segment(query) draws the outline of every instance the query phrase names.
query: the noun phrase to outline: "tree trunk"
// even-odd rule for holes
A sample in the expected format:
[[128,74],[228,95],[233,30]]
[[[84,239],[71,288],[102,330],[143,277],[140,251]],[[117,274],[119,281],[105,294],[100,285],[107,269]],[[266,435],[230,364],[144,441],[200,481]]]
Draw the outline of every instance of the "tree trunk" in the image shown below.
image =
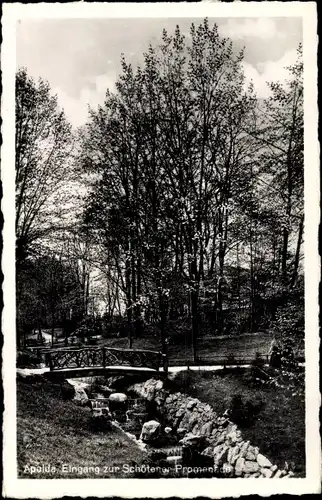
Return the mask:
[[294,262],[294,266],[292,278],[291,287],[294,287],[297,278],[298,272],[299,260],[300,254],[300,250],[302,242],[304,223],[304,215],[302,215],[300,221],[299,225],[298,238],[296,252]]
[[135,335],[136,339],[141,337],[142,330],[141,325],[142,327],[141,318],[141,308],[140,303],[137,302],[140,300],[141,292],[141,260],[139,256],[137,259],[137,280],[136,299],[136,303],[134,312],[135,314]]
[[[133,339],[132,338],[132,306],[131,295],[132,297],[131,290],[131,265],[130,260],[131,259],[127,258],[126,263],[126,301],[127,311],[128,333],[128,340],[129,348],[132,348]],[[130,243],[129,244],[129,248],[131,248]]]
[[191,304],[192,326],[192,353],[193,361],[196,362],[197,358],[197,346],[199,330],[200,325],[199,324],[199,319],[198,296],[198,292],[197,290],[193,290],[192,292],[191,290]]
[[250,332],[254,331],[253,330],[254,316],[254,270],[253,251],[253,242],[252,225],[252,221],[250,221]]
[[55,312],[53,307],[52,309],[52,323],[51,330],[52,344],[52,348],[54,345],[54,328],[55,316]]
[[237,268],[237,284],[238,302],[238,306],[239,326],[239,332],[240,334],[242,329],[241,326],[241,305],[240,286],[240,270],[239,251],[239,243],[237,242],[236,254]]

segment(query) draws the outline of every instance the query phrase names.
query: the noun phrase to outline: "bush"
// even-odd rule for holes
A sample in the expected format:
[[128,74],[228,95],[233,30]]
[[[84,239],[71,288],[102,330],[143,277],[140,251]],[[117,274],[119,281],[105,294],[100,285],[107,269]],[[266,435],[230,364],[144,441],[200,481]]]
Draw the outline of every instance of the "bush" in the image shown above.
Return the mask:
[[33,368],[38,367],[41,362],[41,360],[35,353],[27,351],[19,351],[17,354],[16,361],[17,367],[24,368]]
[[186,344],[190,345],[192,340],[191,336],[192,334],[191,319],[187,318],[180,318],[177,320],[169,320],[167,323],[167,335],[169,339],[169,343],[172,345],[186,345]]
[[195,374],[190,369],[185,371],[181,371],[176,373],[173,378],[165,380],[164,385],[165,388],[170,390],[174,392],[181,392],[185,393],[195,389]]
[[244,399],[242,394],[237,394],[232,397],[229,410],[229,414],[232,421],[238,425],[246,426],[251,425],[258,416],[264,405],[263,401],[260,398]]
[[252,367],[261,368],[264,366],[265,362],[265,360],[264,360],[259,352],[256,352],[255,356],[251,364],[252,364]]
[[292,358],[303,345],[304,341],[304,304],[301,302],[297,304],[287,304],[279,308],[276,313],[274,322],[272,324],[272,328],[275,334],[277,340],[281,346],[283,358]]
[[105,318],[103,324],[103,335],[107,337],[116,335],[117,334],[121,336],[127,336],[128,331],[127,333],[128,324],[126,318],[123,317],[119,315],[109,318]]

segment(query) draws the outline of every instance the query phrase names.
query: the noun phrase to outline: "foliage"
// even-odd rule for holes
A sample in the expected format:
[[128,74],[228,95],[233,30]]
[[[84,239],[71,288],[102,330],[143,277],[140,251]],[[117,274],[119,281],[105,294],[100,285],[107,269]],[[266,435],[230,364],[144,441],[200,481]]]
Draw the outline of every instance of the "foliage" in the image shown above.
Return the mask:
[[24,335],[29,332],[34,328],[45,327],[49,325],[53,328],[58,325],[63,325],[69,315],[72,308],[75,316],[78,310],[82,310],[82,292],[77,277],[68,263],[56,256],[46,256],[31,259],[29,259],[20,265],[19,276],[17,283],[17,297],[18,301],[17,322],[17,328],[19,335]]
[[245,399],[244,394],[236,394],[232,396],[230,405],[229,410],[229,415],[232,421],[239,425],[248,426],[252,424],[254,419],[257,418],[264,404],[260,398]]
[[[145,51],[141,66],[133,67],[123,56],[115,93],[107,91],[104,103],[90,112],[88,122],[78,132],[78,148],[72,152],[73,134],[47,83],[40,79],[37,85],[22,68],[16,76],[16,149],[16,217],[18,288],[28,275],[23,269],[39,250],[39,243],[46,244],[46,256],[49,260],[53,247],[75,279],[77,300],[61,290],[59,283],[52,294],[63,303],[71,301],[77,324],[88,314],[94,316],[98,313],[96,303],[104,299],[110,323],[105,333],[118,331],[129,337],[129,346],[147,332],[158,331],[163,352],[168,352],[168,341],[174,345],[192,345],[192,357],[196,360],[199,340],[205,334],[216,335],[237,334],[271,328],[278,307],[286,305],[291,295],[301,296],[303,233],[303,67],[301,46],[296,63],[290,69],[287,83],[273,82],[269,84],[270,96],[263,102],[257,99],[252,85],[246,86],[243,68],[243,51],[236,52],[231,41],[220,36],[217,25],[205,19],[197,25],[192,22],[189,34],[183,34],[178,25],[173,34],[163,31],[160,41]],[[67,227],[65,193],[71,202],[71,195],[61,188],[75,179],[76,170],[85,192],[74,228]],[[47,313],[41,310],[45,301],[33,288],[34,302],[29,309],[28,290],[19,292],[20,323],[29,323],[28,314],[41,322]],[[59,322],[64,305],[56,303],[51,323]],[[113,316],[123,317],[118,327],[114,322]],[[90,301],[90,289],[96,293]],[[46,237],[50,235],[50,252]]]
[[26,69],[20,68],[16,75],[16,222],[16,249],[17,265],[24,261],[30,253],[34,251],[34,245],[53,232],[53,227],[58,225],[63,213],[63,194],[71,172],[70,165],[70,156],[72,144],[72,132],[63,112],[58,108],[57,97],[52,95],[49,83],[41,79],[36,83],[27,73]]
[[[246,382],[245,376],[241,376],[240,370],[227,374],[217,373],[205,378],[198,372],[191,372],[190,376],[191,382],[187,393],[211,405],[219,415],[224,413],[231,403],[232,395],[241,395],[243,405],[248,400],[252,402],[253,406],[258,407],[260,401],[265,402],[256,416],[248,426],[248,420],[244,418],[245,424],[239,424],[244,440],[248,440],[254,445],[259,447],[262,453],[266,456],[282,470],[285,466],[285,462],[296,464],[296,470],[303,478],[305,474],[305,399],[304,392],[297,390],[298,382],[290,384],[290,379],[285,374],[277,381],[278,385],[266,383],[258,387],[249,386],[249,376]],[[265,367],[265,368],[273,378],[274,372]],[[304,389],[304,370],[301,375]],[[249,370],[243,370],[246,375]]]
[[285,344],[290,344],[294,348],[299,348],[304,338],[304,300],[302,303],[294,304],[288,304],[283,307],[279,307],[276,313],[275,320],[273,324],[273,328],[277,338]]
[[29,351],[18,351],[17,353],[16,366],[20,368],[38,368],[41,361],[36,354]]

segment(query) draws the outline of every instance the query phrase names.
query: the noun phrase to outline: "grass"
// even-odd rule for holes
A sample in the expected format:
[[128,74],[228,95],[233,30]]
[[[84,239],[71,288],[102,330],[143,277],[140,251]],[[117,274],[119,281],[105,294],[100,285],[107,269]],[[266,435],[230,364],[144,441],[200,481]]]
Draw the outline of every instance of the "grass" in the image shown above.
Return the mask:
[[239,369],[225,374],[214,374],[207,372],[190,372],[185,381],[179,381],[181,387],[185,386],[185,391],[191,395],[211,405],[219,415],[230,407],[232,395],[241,394],[243,401],[250,401],[263,404],[259,414],[250,422],[243,424],[239,424],[245,440],[249,440],[252,444],[259,447],[262,453],[280,468],[284,468],[286,461],[299,476],[305,477],[305,402],[304,395],[294,395],[294,388],[275,388],[267,386],[256,388],[249,386],[249,371]]
[[[199,338],[197,345],[197,353],[198,359],[196,363],[201,365],[210,364],[223,364],[229,355],[234,355],[236,358],[241,357],[247,362],[253,359],[256,353],[259,352],[264,356],[268,354],[273,334],[261,332],[256,334],[244,334],[233,336],[227,336],[207,338]],[[169,363],[173,366],[178,365],[193,364],[192,349],[190,341],[186,340],[179,344],[169,344],[168,349]],[[150,335],[138,339],[134,338],[132,349],[143,349],[161,351],[162,349],[159,336],[150,331]],[[98,345],[105,345],[112,348],[128,348],[128,337],[121,337],[112,336],[103,338],[98,342]],[[65,348],[63,341],[55,346]],[[44,334],[50,331],[43,330]]]
[[[268,333],[260,333],[255,335],[242,335],[234,337],[203,339],[199,339],[197,352],[200,364],[211,364],[212,361],[216,362],[222,361],[232,353],[235,357],[239,356],[253,359],[257,351],[264,355],[268,353],[272,338],[272,335]],[[170,365],[180,365],[188,363],[192,363],[192,350],[189,344],[181,345],[169,345],[168,352]],[[133,340],[133,349],[141,349],[162,350],[158,337],[145,337]],[[104,345],[115,348],[128,348],[128,338],[120,338],[112,337],[103,341]]]
[[[31,384],[25,382],[17,381],[17,443],[18,477],[23,478],[35,478],[39,479],[54,478],[111,478],[134,477],[123,464],[140,463],[144,457],[142,451],[124,433],[114,428],[108,432],[93,432],[90,427],[90,409],[86,407],[79,407],[74,401],[62,401],[60,385],[43,381]],[[32,474],[30,467],[44,467],[48,465],[57,469],[53,474],[42,468],[39,473]],[[77,468],[71,472],[69,466]],[[64,472],[62,464],[67,464]],[[86,467],[93,467],[88,471]]]

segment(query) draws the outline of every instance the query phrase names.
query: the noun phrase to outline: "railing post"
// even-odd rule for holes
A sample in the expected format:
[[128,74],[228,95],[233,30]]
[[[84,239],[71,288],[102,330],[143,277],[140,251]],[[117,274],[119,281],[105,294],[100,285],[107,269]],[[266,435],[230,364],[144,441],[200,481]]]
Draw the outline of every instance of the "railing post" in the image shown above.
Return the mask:
[[163,362],[163,368],[166,378],[168,375],[168,358],[166,354],[162,354]]
[[53,362],[52,357],[50,351],[48,354],[48,362],[50,369],[50,371],[53,371],[54,367],[53,366]]
[[103,366],[105,369],[106,365],[106,354],[105,347],[103,347]]

